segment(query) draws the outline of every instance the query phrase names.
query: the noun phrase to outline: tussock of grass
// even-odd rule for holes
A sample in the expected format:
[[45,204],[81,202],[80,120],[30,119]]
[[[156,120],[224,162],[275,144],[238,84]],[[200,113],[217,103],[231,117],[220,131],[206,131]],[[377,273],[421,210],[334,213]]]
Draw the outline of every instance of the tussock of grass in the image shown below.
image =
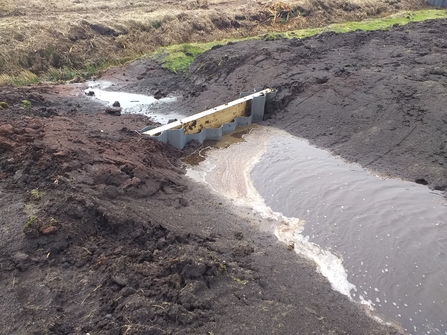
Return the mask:
[[25,70],[16,75],[0,74],[0,86],[5,85],[24,86],[38,83],[39,81],[39,77],[35,74],[27,70]]
[[9,108],[9,104],[5,102],[0,101],[0,110],[6,109]]
[[[31,197],[32,200],[36,201],[40,201],[42,199],[42,195],[38,189],[34,189],[30,191]],[[28,102],[30,105],[29,101]],[[25,99],[24,101],[26,101]]]

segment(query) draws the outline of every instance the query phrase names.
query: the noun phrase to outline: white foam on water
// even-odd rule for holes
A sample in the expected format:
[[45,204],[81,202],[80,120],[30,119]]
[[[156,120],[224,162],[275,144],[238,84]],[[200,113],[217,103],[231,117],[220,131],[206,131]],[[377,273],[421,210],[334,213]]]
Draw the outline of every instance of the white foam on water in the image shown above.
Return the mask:
[[[238,206],[248,207],[265,218],[271,219],[275,222],[274,233],[277,238],[288,246],[293,248],[296,253],[315,262],[320,273],[327,278],[333,289],[351,298],[351,291],[357,288],[347,280],[347,273],[343,266],[343,260],[329,251],[321,248],[315,243],[309,242],[309,238],[301,235],[304,227],[305,221],[298,218],[288,217],[279,212],[275,212],[267,205],[254,186],[250,176],[251,170],[263,155],[270,140],[278,136],[292,136],[285,132],[272,128],[258,126],[252,129],[250,134],[244,136],[245,142],[236,143],[227,148],[208,151],[208,158],[197,166],[187,169],[187,175],[196,180],[207,183],[214,191],[232,200]],[[363,303],[371,307],[371,303],[364,299]]]
[[[321,248],[315,243],[309,242],[309,238],[302,235],[300,233],[303,229],[303,224],[284,223],[279,225],[275,229],[275,234],[279,240],[288,245],[293,245],[295,252],[300,255],[312,260],[317,264],[319,272],[328,279],[333,289],[347,296],[352,300],[351,292],[352,290],[357,291],[356,286],[350,283],[347,278],[347,273],[343,265],[342,259],[333,254],[329,251]],[[372,308],[371,303],[364,300],[361,302]]]

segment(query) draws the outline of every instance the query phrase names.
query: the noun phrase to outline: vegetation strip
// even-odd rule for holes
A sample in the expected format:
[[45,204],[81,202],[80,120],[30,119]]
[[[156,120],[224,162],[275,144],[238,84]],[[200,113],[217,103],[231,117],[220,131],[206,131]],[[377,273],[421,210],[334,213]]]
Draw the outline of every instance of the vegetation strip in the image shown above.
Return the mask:
[[324,27],[295,30],[284,32],[273,32],[260,36],[249,37],[241,39],[229,39],[205,43],[190,43],[174,45],[160,48],[154,53],[152,57],[162,63],[164,67],[174,72],[186,71],[187,67],[191,64],[198,55],[210,49],[219,45],[223,45],[229,42],[239,42],[245,40],[260,39],[273,40],[279,38],[305,38],[325,32],[333,32],[344,33],[359,30],[367,31],[374,30],[382,30],[387,29],[395,25],[404,25],[413,22],[418,22],[433,19],[447,18],[447,11],[439,9],[432,9],[428,10],[408,11],[395,14],[391,16],[383,18],[373,19],[357,22],[348,22],[332,24]]
[[[306,38],[324,32],[336,32],[343,33],[358,30],[371,30],[386,29],[396,24],[403,25],[412,22],[418,22],[432,19],[447,18],[447,11],[442,9],[424,9],[426,10],[406,11],[400,12],[387,17],[375,19],[370,19],[359,22],[352,22],[336,23],[320,28],[311,28],[295,30],[291,30],[283,32],[270,32],[266,34],[241,38],[232,38],[209,42],[201,43],[187,43],[179,44],[158,48],[151,56],[166,68],[176,73],[181,72],[185,72],[189,65],[194,61],[197,56],[214,47],[231,42],[239,42],[245,40],[261,39],[272,40],[279,38]],[[99,62],[86,64],[80,68],[72,68],[65,66],[58,68],[53,68],[43,74],[38,75],[28,70],[24,70],[15,75],[5,74],[0,74],[0,85],[26,86],[40,82],[79,82],[90,78],[113,66],[122,66],[131,61],[144,57],[144,54],[140,53],[132,56],[128,56],[111,59],[105,59]]]

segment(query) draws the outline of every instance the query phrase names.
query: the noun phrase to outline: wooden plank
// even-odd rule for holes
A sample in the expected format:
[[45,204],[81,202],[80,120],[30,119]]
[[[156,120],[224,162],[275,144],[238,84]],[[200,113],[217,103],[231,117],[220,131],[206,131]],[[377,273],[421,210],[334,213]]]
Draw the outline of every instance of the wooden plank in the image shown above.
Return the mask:
[[218,110],[218,111],[187,122],[183,122],[183,119],[181,122],[184,128],[185,134],[194,134],[199,132],[206,128],[219,128],[222,124],[232,122],[236,117],[245,116],[246,113],[248,101],[244,101],[240,103]]
[[219,128],[222,124],[230,122],[236,117],[245,115],[247,110],[250,106],[250,102],[254,97],[261,96],[273,91],[272,89],[266,89],[228,103],[182,119],[182,120],[173,122],[166,125],[143,132],[142,134],[152,136],[158,136],[162,131],[173,129],[179,129],[183,126],[186,134],[192,134],[200,132],[203,128]]

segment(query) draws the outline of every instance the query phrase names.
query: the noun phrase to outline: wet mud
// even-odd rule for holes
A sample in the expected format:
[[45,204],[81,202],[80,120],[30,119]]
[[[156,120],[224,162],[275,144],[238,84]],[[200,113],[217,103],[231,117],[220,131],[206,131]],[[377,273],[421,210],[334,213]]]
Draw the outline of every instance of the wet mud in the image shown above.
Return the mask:
[[[158,142],[143,139],[134,131],[152,122],[147,117],[136,115],[109,115],[102,105],[88,99],[83,92],[86,86],[0,88],[0,102],[5,102],[0,111],[0,254],[1,314],[5,325],[0,332],[6,334],[187,334],[327,334],[393,334],[399,331],[378,324],[367,316],[361,308],[333,290],[327,280],[316,273],[314,265],[290,252],[270,232],[260,231],[258,226],[269,226],[248,208],[235,209],[232,204],[186,177],[180,159],[200,147],[195,142],[181,152]],[[158,90],[178,99],[168,107],[188,116],[236,98],[240,93],[263,85],[278,89],[277,100],[267,106],[268,115],[265,124],[281,128],[381,173],[426,182],[430,188],[446,189],[445,155],[447,127],[443,110],[447,81],[445,19],[374,32],[355,32],[343,35],[328,33],[302,40],[249,41],[215,48],[200,56],[184,75],[168,73],[152,61],[145,59],[105,74],[104,81],[114,76],[117,90],[154,96]]]

